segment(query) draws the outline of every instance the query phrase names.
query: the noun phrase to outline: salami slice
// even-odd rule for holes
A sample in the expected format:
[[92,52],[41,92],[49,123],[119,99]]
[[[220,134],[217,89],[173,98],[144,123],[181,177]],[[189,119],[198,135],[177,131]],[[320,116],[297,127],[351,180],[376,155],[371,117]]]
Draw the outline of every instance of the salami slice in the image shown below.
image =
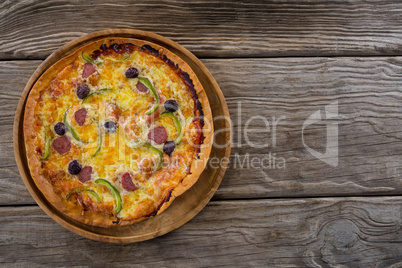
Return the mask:
[[74,116],[77,123],[81,126],[85,124],[85,122],[87,114],[87,110],[85,108],[81,108],[81,109],[75,112]]
[[90,63],[85,63],[84,66],[82,76],[82,78],[87,78],[96,71],[96,69],[94,65]]
[[128,191],[133,191],[139,188],[133,182],[131,177],[129,173],[128,172],[124,174],[123,173],[121,181],[122,185],[123,188]]
[[92,171],[92,167],[90,166],[86,166],[84,167],[83,167],[81,171],[78,175],[78,179],[83,183],[89,181],[91,178]]
[[165,142],[167,138],[167,132],[164,126],[158,126],[154,128],[150,130],[150,131],[148,134],[148,139],[153,141],[158,144],[161,144]]
[[56,151],[61,155],[67,153],[71,148],[71,144],[70,140],[67,136],[63,136],[53,140],[52,146],[55,151]]
[[136,84],[136,87],[139,91],[144,93],[148,91],[148,89],[143,83],[139,82]]

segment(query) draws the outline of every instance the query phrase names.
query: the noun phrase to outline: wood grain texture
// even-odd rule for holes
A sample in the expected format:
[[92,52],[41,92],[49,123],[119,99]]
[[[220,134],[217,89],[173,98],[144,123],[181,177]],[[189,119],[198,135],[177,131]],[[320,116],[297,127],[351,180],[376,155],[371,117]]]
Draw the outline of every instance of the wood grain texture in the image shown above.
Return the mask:
[[29,78],[41,62],[39,61],[24,61],[4,62],[0,62],[0,150],[0,168],[1,172],[0,179],[0,205],[15,204],[30,204],[34,202],[22,181],[15,160],[13,149],[13,126],[14,118],[18,103],[23,89]]
[[178,42],[200,57],[249,57],[356,55],[400,55],[402,51],[401,18],[402,3],[395,1],[368,0],[346,1],[345,0],[327,1],[290,0],[286,1],[191,1],[182,2],[169,0],[160,1],[148,0],[133,2],[128,0],[102,1],[23,0],[19,1],[1,1],[0,6],[0,59],[43,59],[63,44],[86,33],[111,28],[130,28],[151,31],[161,34]]
[[[401,194],[402,162],[402,57],[392,58],[299,58],[252,60],[203,60],[216,78],[226,97],[233,124],[233,142],[231,163],[216,198],[282,197],[287,196],[332,196],[378,194]],[[316,158],[307,151],[302,141],[302,130],[307,118],[316,111],[320,111],[323,118],[321,122],[306,127],[304,131],[304,142],[308,147],[325,154],[327,140],[326,125],[336,123],[338,127],[339,163],[335,168]],[[270,154],[286,159],[286,168],[278,169],[273,165],[265,168],[241,166],[248,153],[250,161],[266,158]],[[339,117],[332,119],[325,119],[325,106],[338,101]],[[261,118],[250,121],[254,116],[261,116],[269,122],[269,132],[257,133],[266,128]],[[247,134],[253,146],[247,144],[245,133],[247,123],[252,131]],[[274,130],[273,118],[280,119]],[[255,145],[269,145],[264,148],[255,148]]]
[[47,216],[37,206],[25,207],[0,207],[1,234],[0,239],[0,266],[26,267],[30,265],[56,267],[61,265],[76,266],[100,266],[111,265],[117,267],[282,267],[399,267],[402,263],[402,242],[401,223],[402,199],[398,197],[390,197],[374,198],[324,198],[281,200],[225,201],[210,202],[208,206],[191,221],[177,230],[153,240],[130,245],[116,245],[97,242],[80,237],[62,228]]
[[[402,194],[402,186],[400,180],[402,176],[402,106],[402,57],[391,58],[309,58],[222,60],[203,60],[218,82],[225,95],[234,126],[233,132],[234,136],[231,163],[220,187],[214,199],[238,198],[353,195]],[[3,141],[0,146],[1,153],[0,200],[1,204],[27,204],[33,202],[23,185],[12,155],[11,137],[13,114],[18,101],[18,97],[28,79],[40,61],[0,62],[0,91],[4,104],[0,107],[1,119],[0,134]],[[337,100],[339,104],[339,119],[335,120],[339,128],[339,167],[333,167],[313,157],[302,144],[301,135],[302,123],[316,110],[323,110],[326,105]],[[242,130],[249,119],[255,115],[262,115],[272,123],[272,117],[287,116],[276,125],[276,147],[272,147],[272,132],[258,133],[249,132],[250,141],[257,144],[269,143],[268,148],[257,149],[246,145],[243,133],[241,148],[238,141],[238,128]],[[234,166],[236,154],[243,160],[248,153],[250,158],[264,158],[270,152],[286,160],[286,169],[262,168],[240,168],[239,162]],[[323,120],[323,124],[316,124],[305,128],[305,144],[322,152],[326,144],[325,129],[327,121]],[[250,129],[261,129],[262,120],[255,120],[250,123]],[[238,109],[239,101],[242,106],[242,117],[239,123]],[[18,72],[18,77],[10,74]]]

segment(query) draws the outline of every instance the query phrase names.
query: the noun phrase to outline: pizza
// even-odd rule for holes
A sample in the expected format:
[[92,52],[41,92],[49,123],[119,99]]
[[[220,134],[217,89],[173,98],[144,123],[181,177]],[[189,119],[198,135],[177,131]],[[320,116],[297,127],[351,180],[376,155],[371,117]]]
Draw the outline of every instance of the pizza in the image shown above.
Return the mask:
[[159,214],[168,208],[174,199],[190,188],[198,179],[204,168],[211,149],[212,118],[208,100],[200,82],[186,62],[165,48],[145,41],[127,38],[99,40],[78,49],[73,53],[57,62],[44,72],[31,89],[26,103],[24,117],[24,133],[26,153],[30,172],[35,184],[52,206],[66,215],[85,224],[103,227],[129,225]]

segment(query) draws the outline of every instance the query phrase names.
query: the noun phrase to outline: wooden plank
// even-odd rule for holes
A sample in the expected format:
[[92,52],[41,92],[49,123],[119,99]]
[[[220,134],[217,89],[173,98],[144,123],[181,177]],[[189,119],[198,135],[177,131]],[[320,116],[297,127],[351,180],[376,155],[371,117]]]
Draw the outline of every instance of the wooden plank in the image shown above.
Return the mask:
[[0,6],[0,59],[21,59],[32,58],[43,59],[63,44],[86,33],[111,28],[131,28],[150,31],[166,36],[178,42],[200,57],[252,57],[358,55],[400,55],[402,50],[401,18],[402,3],[396,0],[385,3],[381,0],[355,1],[338,0],[334,1],[310,1],[306,0],[268,1],[251,0],[247,1],[190,1],[182,2],[167,0],[161,1],[147,0],[136,2],[125,0],[105,1],[61,1],[23,0],[21,1],[1,1]]
[[347,267],[400,267],[402,260],[401,242],[402,243],[401,225],[402,197],[388,197],[382,198],[372,197],[370,198],[325,198],[282,200],[224,201],[211,202],[201,213],[188,223],[177,230],[153,240],[123,246],[92,241],[78,236],[64,229],[54,222],[36,206],[24,207],[0,207],[1,234],[0,239],[0,266],[6,265],[24,267],[31,265],[62,266],[96,266],[110,264],[117,266],[154,267],[212,267],[333,267],[340,265]]
[[[222,183],[215,196],[216,199],[241,198],[288,197],[303,196],[380,195],[397,194],[402,193],[402,186],[400,182],[402,171],[402,111],[401,107],[402,93],[402,58],[311,58],[212,60],[203,60],[218,81],[226,97],[233,123],[234,137],[231,162]],[[18,101],[18,97],[29,77],[40,61],[14,61],[12,62],[0,62],[0,90],[1,102],[0,109],[1,117],[0,134],[2,142],[0,146],[0,167],[3,172],[0,176],[0,204],[27,204],[33,202],[20,180],[12,153],[11,139],[13,114]],[[304,143],[313,149],[323,153],[326,145],[326,123],[337,122],[339,131],[339,165],[334,167],[316,158],[307,151],[302,141],[302,127],[307,118],[317,110],[321,110],[324,119],[324,107],[338,100],[339,118],[330,120],[323,120],[304,129]],[[244,132],[246,123],[254,116],[262,116],[269,121],[270,132],[260,133],[252,132],[248,133],[249,139],[253,144],[268,144],[268,148],[254,148],[246,143]],[[285,169],[268,163],[269,153],[285,160]],[[248,129],[263,130],[264,122],[259,118],[250,122]],[[264,169],[258,165],[253,168],[250,163],[253,158],[264,161]],[[272,116],[277,119],[283,117],[277,124],[273,135]],[[276,147],[272,144],[274,135],[276,140]],[[248,155],[250,161],[243,164]],[[239,111],[239,102],[243,110]]]
[[15,160],[13,150],[13,125],[15,113],[20,96],[29,78],[40,63],[40,61],[15,61],[11,62],[0,62],[0,149],[0,205],[9,204],[30,204],[35,203],[22,181]]
[[[402,57],[393,58],[295,58],[260,60],[203,60],[216,78],[222,89],[227,101],[233,124],[233,136],[232,161],[216,197],[221,198],[235,197],[237,198],[299,196],[323,196],[381,194],[400,194],[402,190],[400,182],[402,175]],[[320,109],[323,120],[304,129],[304,144],[324,154],[327,141],[326,124],[338,123],[338,165],[334,167],[319,160],[309,153],[303,143],[302,136],[303,125],[309,116]],[[269,122],[269,132],[261,133],[248,132],[248,137],[253,145],[270,144],[265,148],[257,148],[247,145],[245,131],[247,122],[256,116],[261,116]],[[286,169],[279,169],[265,160],[265,168],[259,168],[258,160],[268,158],[269,154],[286,159]],[[339,116],[335,119],[325,120],[325,106],[338,101]],[[264,122],[260,119],[252,120],[248,129],[263,130]],[[240,166],[249,154],[249,168]],[[272,118],[281,119],[274,132]],[[251,162],[254,157],[257,161],[256,168],[251,167]]]

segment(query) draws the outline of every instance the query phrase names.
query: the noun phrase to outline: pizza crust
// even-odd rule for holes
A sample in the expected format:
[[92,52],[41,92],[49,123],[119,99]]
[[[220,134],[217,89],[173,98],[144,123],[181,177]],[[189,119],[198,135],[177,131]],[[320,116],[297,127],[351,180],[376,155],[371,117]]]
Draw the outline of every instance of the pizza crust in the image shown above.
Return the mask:
[[204,140],[200,147],[198,155],[198,159],[194,159],[190,168],[190,172],[177,187],[170,191],[163,194],[164,198],[153,216],[159,215],[169,207],[175,199],[186,191],[195,184],[206,166],[212,146],[213,138],[213,123],[211,110],[207,96],[199,80],[188,64],[175,54],[165,48],[150,42],[136,39],[126,38],[106,38],[90,43],[80,48],[70,55],[61,59],[44,72],[32,88],[27,99],[24,116],[24,134],[27,158],[30,171],[35,184],[52,206],[72,218],[83,223],[96,226],[105,227],[128,225],[141,221],[149,217],[148,216],[129,221],[119,220],[113,216],[87,211],[83,214],[82,207],[72,204],[53,191],[53,187],[45,176],[42,175],[40,170],[41,164],[35,152],[35,145],[31,137],[36,135],[33,127],[34,123],[34,114],[35,108],[38,102],[41,87],[43,83],[47,83],[63,68],[74,61],[76,57],[84,51],[93,51],[99,48],[103,44],[109,46],[114,43],[121,44],[130,43],[140,47],[144,45],[149,45],[158,51],[160,55],[164,55],[176,64],[184,72],[188,74],[193,83],[195,91],[202,106],[205,121],[207,121],[207,131],[203,130]]

